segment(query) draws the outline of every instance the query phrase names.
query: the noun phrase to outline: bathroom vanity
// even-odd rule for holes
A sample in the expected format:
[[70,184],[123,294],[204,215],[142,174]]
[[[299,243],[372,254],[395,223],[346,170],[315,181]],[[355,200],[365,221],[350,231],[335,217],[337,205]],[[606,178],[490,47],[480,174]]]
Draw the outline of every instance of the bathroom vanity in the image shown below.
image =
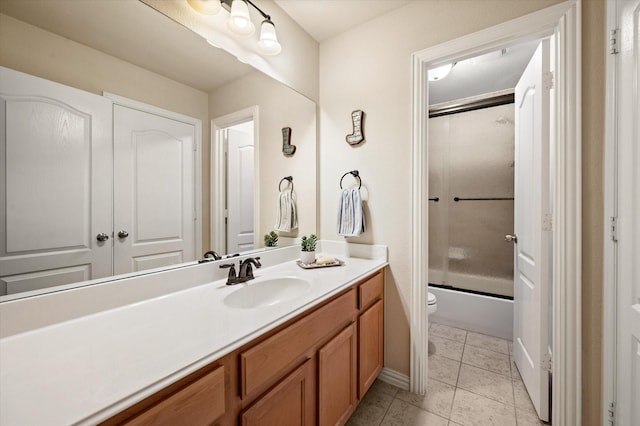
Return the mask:
[[387,264],[386,247],[321,241],[319,250],[344,261],[343,266],[305,270],[296,265],[297,246],[260,252],[262,268],[254,270],[255,280],[229,287],[220,264],[239,261],[242,257],[118,280],[99,285],[13,301],[0,304],[1,333],[0,424],[221,424],[335,424],[347,420],[383,367],[384,268]]

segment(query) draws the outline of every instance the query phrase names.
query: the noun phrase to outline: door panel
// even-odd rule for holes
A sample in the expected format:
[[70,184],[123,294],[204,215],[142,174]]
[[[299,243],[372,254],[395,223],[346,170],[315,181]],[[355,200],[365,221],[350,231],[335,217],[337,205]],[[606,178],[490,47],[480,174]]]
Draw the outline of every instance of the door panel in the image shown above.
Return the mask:
[[515,127],[516,133],[515,146],[515,204],[514,223],[517,240],[515,247],[514,290],[514,329],[513,348],[514,360],[539,417],[545,421],[549,419],[549,380],[548,371],[542,364],[549,351],[548,324],[549,231],[543,229],[543,218],[549,211],[549,93],[550,87],[545,82],[545,77],[550,71],[549,40],[541,42],[515,89]]
[[[195,246],[195,129],[193,125],[115,104],[114,114],[114,273],[119,274],[185,262],[196,259]],[[127,236],[119,237],[119,231],[124,231]]]
[[111,217],[112,205],[111,102],[105,98],[52,82],[0,67],[0,161],[5,172],[0,177],[0,191],[3,232],[0,237],[0,295],[109,276],[112,272],[112,241],[98,242],[95,236],[100,233],[111,235]]
[[[254,249],[254,148],[253,135],[233,128],[228,128],[228,159],[227,182],[227,198],[228,202],[227,215],[227,253],[233,253]],[[250,127],[243,125],[243,129],[252,129],[252,121]]]
[[617,66],[617,140],[618,148],[617,171],[618,237],[617,257],[617,313],[616,408],[616,424],[625,425],[640,425],[640,342],[640,270],[638,266],[640,257],[640,172],[638,168],[640,161],[640,148],[638,144],[640,136],[640,126],[638,118],[640,114],[640,0],[622,0],[618,2],[619,43],[619,52],[616,56]]

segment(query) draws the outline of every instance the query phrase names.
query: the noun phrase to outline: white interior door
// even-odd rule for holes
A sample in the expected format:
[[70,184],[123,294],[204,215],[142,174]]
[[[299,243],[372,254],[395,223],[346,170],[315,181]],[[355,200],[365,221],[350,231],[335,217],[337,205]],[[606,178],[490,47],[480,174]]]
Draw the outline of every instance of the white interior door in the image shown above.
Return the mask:
[[514,360],[540,419],[549,420],[549,383],[548,370],[542,365],[549,353],[548,330],[548,271],[549,265],[548,246],[549,233],[543,224],[549,211],[549,88],[548,80],[550,69],[549,40],[541,42],[516,87],[515,95],[515,203],[514,224],[516,234],[514,276],[514,323],[513,352]]
[[196,259],[195,211],[195,129],[194,125],[115,104],[113,109],[114,119],[114,273],[119,274],[175,264]]
[[640,425],[640,266],[640,183],[640,126],[639,122],[640,110],[640,0],[623,0],[618,2],[619,24],[617,66],[617,104],[618,174],[617,178],[618,228],[617,302],[616,395],[616,425]]
[[241,124],[227,129],[228,154],[227,175],[227,253],[234,253],[254,249],[254,152],[253,121]]
[[[0,295],[9,294],[108,276],[112,274],[112,151],[112,122],[111,101],[100,96],[5,68],[0,67],[0,160],[2,171],[0,175],[0,227]],[[96,236],[102,232],[110,238],[102,242],[97,241]]]

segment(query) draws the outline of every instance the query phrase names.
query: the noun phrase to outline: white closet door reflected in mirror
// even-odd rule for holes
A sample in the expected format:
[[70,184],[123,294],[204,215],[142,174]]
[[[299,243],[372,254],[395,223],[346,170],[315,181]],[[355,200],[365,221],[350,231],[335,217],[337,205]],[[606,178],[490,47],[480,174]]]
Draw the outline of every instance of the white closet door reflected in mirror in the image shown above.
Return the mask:
[[6,170],[0,179],[1,214],[6,231],[0,234],[0,296],[7,295],[181,263],[196,259],[198,248],[196,234],[199,221],[196,196],[199,187],[196,176],[196,144],[197,126],[164,116],[113,104],[110,99],[5,68],[0,68],[1,125],[0,132],[0,162]]
[[102,97],[5,68],[0,68],[0,162],[5,172],[0,174],[0,211],[3,230],[0,234],[0,296],[91,279],[110,276],[112,272],[111,232],[112,228],[112,102]]

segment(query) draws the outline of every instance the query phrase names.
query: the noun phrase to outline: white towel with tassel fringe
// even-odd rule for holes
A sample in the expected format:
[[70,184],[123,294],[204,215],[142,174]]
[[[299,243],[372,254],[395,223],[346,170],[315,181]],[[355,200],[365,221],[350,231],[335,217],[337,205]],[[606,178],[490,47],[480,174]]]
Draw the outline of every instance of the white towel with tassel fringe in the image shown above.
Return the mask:
[[276,231],[289,232],[297,229],[298,225],[297,217],[296,200],[292,190],[289,190],[280,191],[277,206],[277,214],[276,221],[274,228]]
[[351,237],[356,237],[361,235],[366,230],[364,213],[361,194],[359,189],[344,189],[341,193],[338,212],[338,234],[342,236]]

